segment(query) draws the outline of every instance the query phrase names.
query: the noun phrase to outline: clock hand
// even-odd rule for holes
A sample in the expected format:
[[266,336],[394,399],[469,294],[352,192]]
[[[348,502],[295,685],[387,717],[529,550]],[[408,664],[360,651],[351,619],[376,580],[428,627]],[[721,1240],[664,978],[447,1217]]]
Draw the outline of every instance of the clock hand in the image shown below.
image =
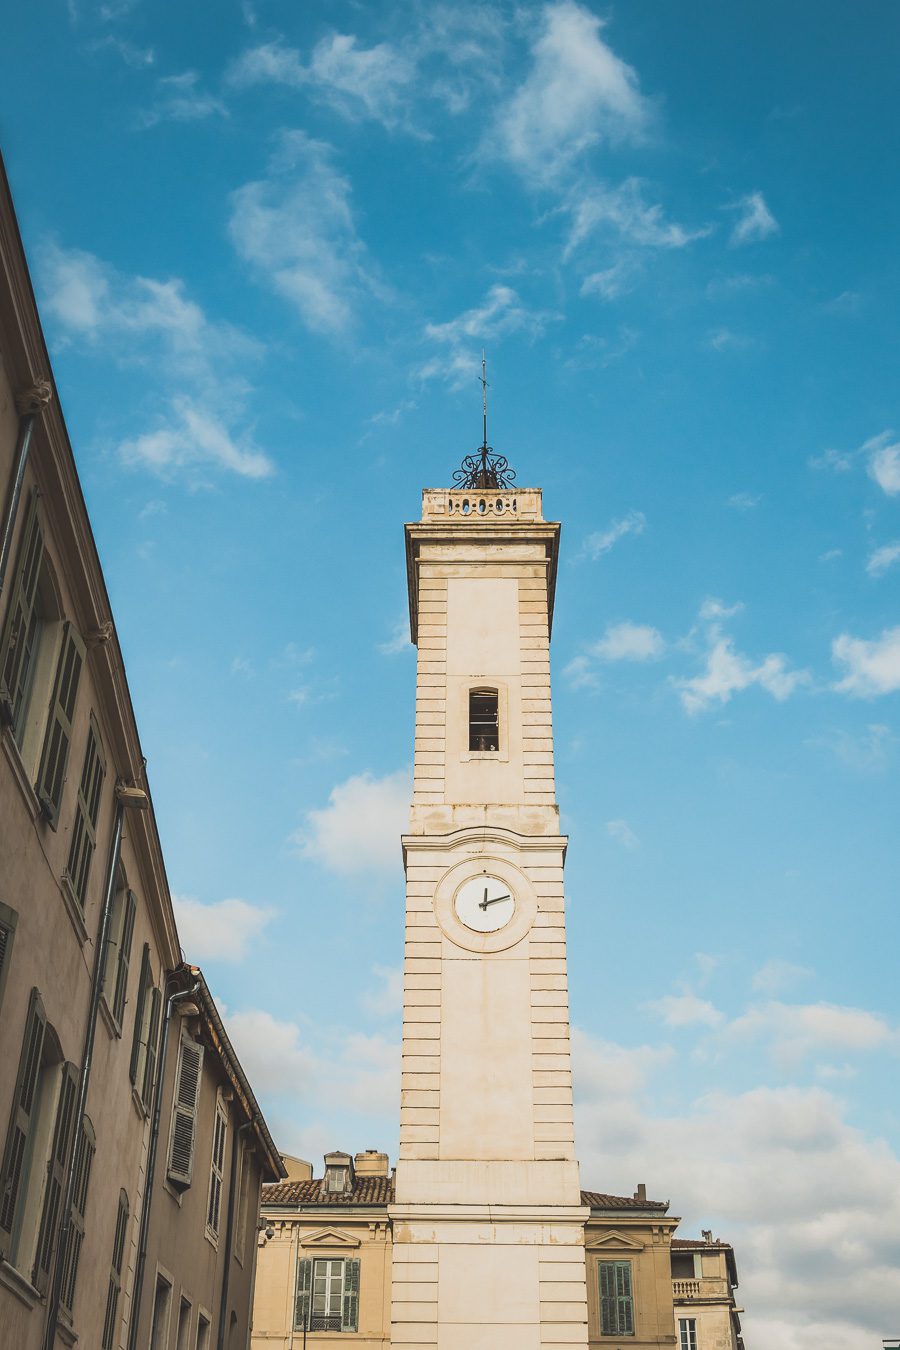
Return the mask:
[[480,907],[485,910],[488,905],[512,898],[509,893],[489,899],[486,896],[484,901],[480,903]]
[[483,901],[479,902],[479,906],[482,910],[486,910],[488,902],[488,889],[489,888],[485,887],[484,892],[484,896]]

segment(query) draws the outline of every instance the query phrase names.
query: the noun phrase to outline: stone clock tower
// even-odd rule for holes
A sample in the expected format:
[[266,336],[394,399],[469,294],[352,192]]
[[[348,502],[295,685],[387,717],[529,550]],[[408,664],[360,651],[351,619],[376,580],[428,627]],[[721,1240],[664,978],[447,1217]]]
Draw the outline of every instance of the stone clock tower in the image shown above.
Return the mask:
[[424,491],[421,522],[405,526],[412,637],[418,648],[414,793],[409,832],[403,839],[407,885],[401,1129],[393,1223],[391,1345],[412,1350],[564,1350],[587,1345],[584,1225],[573,1131],[563,878],[566,838],[560,835],[554,784],[549,655],[560,525],[543,520],[540,490],[505,488],[505,464],[485,448],[468,465],[467,488]]

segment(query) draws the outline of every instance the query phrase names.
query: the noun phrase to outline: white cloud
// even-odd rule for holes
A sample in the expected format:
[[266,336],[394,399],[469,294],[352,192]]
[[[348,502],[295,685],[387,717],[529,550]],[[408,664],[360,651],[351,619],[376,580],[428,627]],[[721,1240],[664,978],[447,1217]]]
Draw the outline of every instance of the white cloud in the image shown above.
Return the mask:
[[755,991],[771,997],[785,992],[811,976],[812,972],[809,968],[778,958],[771,958],[753,974],[752,987]]
[[609,836],[628,850],[634,850],[641,844],[638,837],[625,819],[615,819],[606,822],[606,831]]
[[838,664],[845,667],[847,674],[834,686],[835,690],[856,697],[872,697],[900,690],[900,627],[884,630],[879,638],[871,640],[859,639],[843,633],[832,642],[832,658]]
[[714,624],[719,620],[732,617],[740,612],[743,608],[742,602],[737,602],[729,607],[722,600],[716,597],[708,597],[702,602],[699,612],[699,617],[702,622]]
[[580,296],[596,295],[606,301],[612,301],[629,292],[632,288],[632,283],[635,273],[635,266],[629,261],[621,259],[610,267],[590,274],[583,279],[580,289]]
[[720,636],[707,654],[705,671],[700,676],[676,681],[684,708],[691,714],[699,712],[715,701],[726,704],[735,693],[756,685],[764,689],[778,701],[784,701],[801,685],[809,681],[808,672],[790,670],[785,655],[774,653],[768,655],[756,665],[748,658],[735,650],[733,638]]
[[295,307],[304,323],[312,330],[333,337],[344,335],[352,326],[361,300],[379,289],[366,267],[364,247],[357,235],[352,212],[350,183],[331,163],[331,148],[300,131],[284,132],[268,178],[245,184],[231,195],[230,237],[239,255],[277,291]]
[[480,350],[485,343],[514,332],[523,332],[531,338],[541,335],[547,321],[556,316],[528,309],[513,288],[497,283],[490,288],[482,303],[443,323],[427,323],[425,330],[425,339],[442,345],[446,350],[426,361],[418,370],[420,379],[439,377],[458,387],[475,377],[480,370]]
[[186,896],[173,895],[172,899],[181,944],[186,960],[194,964],[201,964],[207,961],[237,962],[243,960],[250,945],[275,915],[273,908],[255,906],[241,899],[234,898],[208,903]]
[[226,83],[236,88],[246,88],[261,84],[269,86],[278,83],[296,87],[302,86],[308,78],[308,73],[303,63],[301,55],[296,49],[285,46],[281,40],[260,44],[243,52],[228,68],[225,75]]
[[819,470],[827,470],[837,473],[846,473],[852,469],[854,458],[853,454],[828,448],[819,456],[810,456],[807,462],[809,467]]
[[754,1006],[728,1024],[728,1037],[763,1040],[781,1068],[793,1070],[806,1058],[836,1052],[846,1054],[866,1053],[900,1044],[897,1034],[882,1017],[862,1009],[821,1002],[814,1004],[790,1004],[775,1000]]
[[597,681],[588,656],[580,655],[573,658],[563,669],[563,675],[574,689],[596,686]]
[[649,248],[677,249],[709,234],[709,227],[703,227],[692,231],[665,219],[661,205],[648,203],[644,194],[644,185],[639,178],[631,177],[616,186],[590,181],[581,183],[567,194],[561,210],[572,219],[564,254],[566,258],[590,236],[601,230],[623,239],[633,245]]
[[602,141],[616,143],[642,140],[650,121],[650,105],[640,91],[636,72],[616,55],[600,36],[603,22],[586,8],[567,0],[545,6],[541,15],[541,28],[531,48],[532,67],[506,106],[500,111],[484,148],[502,157],[529,180],[542,185],[556,180],[584,151]]
[[395,655],[408,650],[411,646],[409,621],[406,617],[402,617],[393,625],[390,638],[378,645],[378,651],[385,655]]
[[198,72],[187,71],[177,75],[161,77],[157,83],[157,98],[153,106],[141,113],[138,124],[146,129],[165,121],[187,122],[203,120],[212,116],[228,117],[228,110],[221,99],[200,87]]
[[842,728],[834,730],[808,740],[807,744],[826,748],[846,767],[856,773],[869,774],[881,772],[887,767],[896,739],[890,728],[886,724],[874,723],[855,733]]
[[680,1028],[698,1025],[710,1027],[719,1027],[724,1021],[724,1014],[709,1001],[701,998],[689,991],[676,995],[668,995],[646,1005],[652,1010],[658,1013],[669,1028]]
[[727,500],[727,505],[737,510],[745,512],[755,509],[759,505],[762,500],[762,494],[745,491],[741,491],[730,496]]
[[754,191],[741,198],[731,209],[739,213],[730,237],[731,246],[738,246],[763,240],[779,232],[779,224],[766,204],[763,194],[759,191]]
[[900,539],[890,544],[882,546],[872,552],[866,563],[866,570],[869,575],[877,577],[881,575],[900,559]]
[[337,873],[350,873],[367,870],[396,872],[401,864],[399,837],[408,824],[411,791],[409,774],[402,770],[378,779],[367,773],[353,776],[331,790],[328,807],[308,811],[303,827],[291,837],[304,856]]
[[604,661],[644,661],[656,659],[662,655],[665,650],[665,641],[657,629],[647,625],[639,625],[627,622],[608,626],[604,636],[590,648],[591,654]]
[[595,560],[611,550],[619,540],[630,534],[639,535],[643,533],[646,526],[646,516],[641,512],[631,510],[626,516],[611,522],[604,530],[592,533],[585,540],[578,556]]
[[886,431],[871,439],[862,445],[862,453],[869,455],[868,473],[887,495],[892,496],[900,494],[900,442],[891,442],[892,432]]
[[208,466],[232,472],[243,478],[258,479],[269,477],[274,471],[274,465],[268,456],[245,438],[238,442],[222,421],[207,409],[193,404],[186,398],[175,398],[172,403],[172,414],[155,430],[121,442],[118,449],[124,463],[145,468],[165,478],[184,468]]
[[362,1003],[367,1012],[376,1017],[390,1017],[401,1011],[403,1006],[403,966],[389,967],[374,965],[371,972],[379,983],[378,989],[363,992]]

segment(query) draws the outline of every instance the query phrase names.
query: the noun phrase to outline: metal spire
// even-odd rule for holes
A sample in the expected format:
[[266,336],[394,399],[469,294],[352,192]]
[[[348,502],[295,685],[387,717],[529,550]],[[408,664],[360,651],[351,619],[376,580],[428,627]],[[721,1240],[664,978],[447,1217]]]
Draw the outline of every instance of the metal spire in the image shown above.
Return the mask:
[[494,452],[487,442],[487,400],[486,357],[483,349],[479,381],[482,385],[483,401],[483,442],[477,453],[465,456],[461,468],[453,473],[454,485],[457,489],[506,489],[512,487],[516,474],[509,467],[505,457]]

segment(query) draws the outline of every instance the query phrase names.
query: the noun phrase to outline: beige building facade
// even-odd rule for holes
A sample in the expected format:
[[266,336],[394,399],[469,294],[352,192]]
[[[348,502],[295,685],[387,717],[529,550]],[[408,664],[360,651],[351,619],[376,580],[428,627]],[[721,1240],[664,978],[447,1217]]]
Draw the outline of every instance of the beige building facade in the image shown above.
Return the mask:
[[[166,1214],[163,1197],[148,1205],[165,1162],[179,1050],[170,1046],[185,1024],[175,1011],[185,974],[141,746],[108,596],[50,366],[7,181],[0,165],[0,1045],[0,1341],[18,1350],[48,1350],[77,1343],[92,1349],[221,1350],[236,1310],[246,1345],[251,1287],[236,1257],[206,1241],[208,1185],[182,1189],[177,1218]],[[209,1176],[215,1144],[215,1098],[222,1091],[222,1204],[231,1204],[231,1157],[248,1147],[245,1210],[254,1209],[262,1179],[277,1179],[282,1167],[250,1093],[228,1085],[240,1068],[220,1031],[199,974],[197,1039],[207,1047],[196,1101],[182,1122],[196,1176]],[[155,1245],[165,1244],[179,1262],[178,1281],[207,1302],[210,1318],[204,1331],[192,1301],[191,1318],[153,1336],[133,1315],[142,1295],[141,1318],[153,1316]],[[235,1295],[223,1312],[216,1300],[225,1282]],[[147,1181],[156,1152],[156,1183]]]
[[674,1239],[672,1245],[672,1268],[676,1323],[678,1331],[678,1350],[743,1350],[740,1313],[735,1294],[738,1284],[736,1261],[732,1244],[714,1239],[711,1232],[706,1232],[700,1240]]

